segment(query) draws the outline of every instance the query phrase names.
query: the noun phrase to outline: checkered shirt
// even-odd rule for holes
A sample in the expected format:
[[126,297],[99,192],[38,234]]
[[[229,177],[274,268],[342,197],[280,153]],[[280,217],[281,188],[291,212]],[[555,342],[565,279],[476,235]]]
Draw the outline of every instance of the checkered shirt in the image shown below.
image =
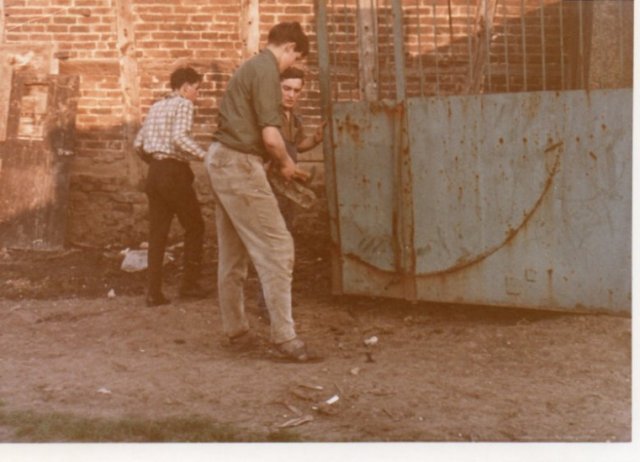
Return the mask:
[[150,109],[145,121],[134,142],[134,149],[142,148],[156,159],[172,158],[179,161],[188,162],[192,160],[202,160],[206,152],[193,139],[190,134],[192,128],[194,107],[191,101],[181,96],[176,92],[172,92],[165,98],[154,103]]

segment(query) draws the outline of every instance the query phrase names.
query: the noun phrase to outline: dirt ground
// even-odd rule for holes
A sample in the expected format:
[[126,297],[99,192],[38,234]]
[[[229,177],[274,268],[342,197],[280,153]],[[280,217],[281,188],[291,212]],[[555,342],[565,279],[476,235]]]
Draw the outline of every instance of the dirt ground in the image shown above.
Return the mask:
[[[175,416],[200,416],[264,437],[284,429],[297,440],[325,442],[419,441],[426,442],[627,442],[631,440],[631,318],[602,315],[588,315],[420,303],[361,297],[331,296],[325,222],[299,217],[306,224],[296,233],[297,255],[294,288],[294,313],[299,333],[325,360],[311,365],[274,362],[269,354],[232,352],[224,342],[215,295],[200,301],[175,301],[167,306],[148,308],[143,304],[145,273],[126,273],[120,270],[120,249],[70,249],[52,253],[0,250],[0,405],[4,411],[60,412],[85,417],[120,418],[130,416],[153,419]],[[247,290],[249,318],[255,331],[266,340],[269,326],[255,310],[256,279],[251,277]],[[211,288],[215,287],[215,247],[207,247],[205,279]],[[176,261],[167,265],[167,294],[175,296],[180,271]],[[24,442],[8,427],[0,428],[0,442]],[[365,345],[375,335],[377,344]]]

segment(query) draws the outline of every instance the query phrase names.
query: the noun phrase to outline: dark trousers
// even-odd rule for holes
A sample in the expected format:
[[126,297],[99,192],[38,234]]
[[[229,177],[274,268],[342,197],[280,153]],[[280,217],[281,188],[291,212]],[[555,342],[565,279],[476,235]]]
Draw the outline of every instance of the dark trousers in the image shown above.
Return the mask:
[[150,294],[157,294],[161,291],[163,259],[169,231],[173,216],[177,215],[179,222],[185,231],[184,242],[184,277],[183,284],[189,280],[194,281],[199,275],[201,263],[204,231],[204,222],[201,211],[193,185],[194,175],[188,163],[168,159],[162,160],[154,160],[150,161],[146,190],[149,202],[149,244],[148,261],[149,283],[148,289]]

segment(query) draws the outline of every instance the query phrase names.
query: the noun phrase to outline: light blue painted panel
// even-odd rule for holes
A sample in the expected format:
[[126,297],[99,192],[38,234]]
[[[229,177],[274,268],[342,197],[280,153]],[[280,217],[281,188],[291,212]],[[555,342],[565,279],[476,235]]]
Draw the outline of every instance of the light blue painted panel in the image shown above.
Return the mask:
[[483,258],[505,243],[530,215],[534,209],[551,176],[555,174],[554,165],[562,148],[560,116],[542,94],[505,94],[501,95],[437,98],[408,101],[411,158],[414,183],[416,273],[422,275],[450,271],[470,264]]
[[339,223],[342,254],[385,271],[392,271],[396,269],[394,245],[394,193],[393,189],[394,167],[393,145],[394,141],[394,113],[393,108],[380,103],[376,104],[362,102],[335,104],[333,111],[336,174]]
[[587,93],[583,91],[508,94],[414,100],[409,103],[409,126],[413,179],[416,263],[418,299],[558,309],[585,309],[629,310],[631,294],[631,90],[610,90]]
[[[405,292],[407,278],[415,279],[415,297],[421,300],[564,310],[630,311],[631,287],[631,130],[632,93],[630,89],[612,90],[526,93],[411,99],[406,103],[409,156],[410,185],[396,183],[399,176],[394,133],[401,113],[386,106],[367,103],[346,103],[334,107],[334,138],[342,268],[344,292],[409,297]],[[412,212],[412,220],[403,221],[415,239],[410,246],[399,246],[397,215],[398,208]],[[398,260],[415,260],[415,274],[399,274]],[[410,190],[409,196],[399,194],[399,187]]]

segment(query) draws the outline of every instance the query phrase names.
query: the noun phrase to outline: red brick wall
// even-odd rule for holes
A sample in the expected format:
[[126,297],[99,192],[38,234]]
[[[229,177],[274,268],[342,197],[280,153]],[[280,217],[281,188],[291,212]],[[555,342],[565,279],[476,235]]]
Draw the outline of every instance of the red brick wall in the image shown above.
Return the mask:
[[[61,72],[81,75],[81,90],[77,118],[77,140],[71,187],[69,243],[134,245],[145,238],[146,202],[144,195],[131,181],[124,121],[125,111],[118,44],[118,19],[114,0],[7,0],[5,4],[5,43],[49,42],[57,46]],[[242,61],[243,53],[239,22],[241,1],[237,0],[131,0],[129,4],[133,14],[135,50],[139,73],[140,106],[143,117],[151,104],[167,90],[168,75],[177,63],[189,63],[205,75],[195,120],[195,136],[205,147],[216,127],[217,104],[232,73]],[[469,32],[473,27],[476,0],[451,0],[452,23],[450,29],[448,0],[416,0],[404,3],[404,17],[408,95],[460,93],[468,76]],[[499,0],[491,49],[491,80],[485,80],[485,91],[507,91],[507,71],[509,75],[509,91],[524,91],[522,33],[526,30],[527,90],[542,89],[541,5],[544,5],[546,73],[545,89],[560,89],[563,85],[560,73],[560,24],[557,0],[526,0],[525,26],[522,30],[520,0]],[[355,0],[327,0],[327,9],[334,98],[358,99],[358,72],[355,18]],[[259,2],[261,47],[270,28],[276,21],[299,20],[311,38],[311,53],[307,61],[308,81],[300,109],[310,129],[319,123],[319,86],[317,80],[317,49],[313,0],[263,0]],[[381,97],[394,97],[393,42],[390,0],[378,0]],[[211,197],[201,170],[198,166],[199,189],[208,223],[212,223]],[[314,151],[306,159],[321,160],[320,151]],[[505,30],[508,41],[508,70],[505,57]],[[569,26],[565,15],[565,36]]]

